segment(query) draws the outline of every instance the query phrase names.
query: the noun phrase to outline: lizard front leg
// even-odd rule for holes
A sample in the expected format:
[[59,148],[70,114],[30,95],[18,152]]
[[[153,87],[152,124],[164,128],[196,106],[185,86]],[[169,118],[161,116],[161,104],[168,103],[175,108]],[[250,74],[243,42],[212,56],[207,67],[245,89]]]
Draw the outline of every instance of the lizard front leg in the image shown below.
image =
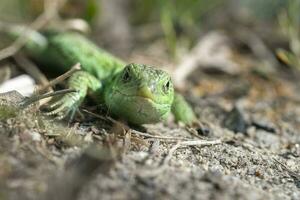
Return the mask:
[[44,114],[49,115],[58,115],[56,119],[62,119],[69,115],[70,113],[71,119],[72,119],[77,109],[86,96],[88,92],[96,93],[100,93],[102,86],[101,82],[95,77],[92,75],[84,71],[79,71],[77,72],[76,72],[69,78],[68,83],[68,88],[76,90],[78,92],[74,92],[66,94],[62,97],[51,102],[49,106],[50,110],[50,111]]
[[184,124],[191,125],[195,122],[197,121],[197,119],[194,113],[194,112],[190,106],[186,101],[183,96],[177,93],[174,94],[174,99],[172,104],[171,111],[173,114],[177,122],[180,121],[184,123]]

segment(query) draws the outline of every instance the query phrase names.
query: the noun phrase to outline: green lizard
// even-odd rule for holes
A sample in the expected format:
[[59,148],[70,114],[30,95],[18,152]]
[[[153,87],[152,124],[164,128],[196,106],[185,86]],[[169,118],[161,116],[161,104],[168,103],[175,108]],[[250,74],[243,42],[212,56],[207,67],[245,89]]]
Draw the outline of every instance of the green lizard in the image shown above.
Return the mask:
[[[110,114],[133,124],[144,124],[155,123],[166,119],[170,112],[174,114],[176,121],[181,121],[186,124],[190,124],[195,122],[196,118],[191,108],[180,94],[175,93],[173,85],[169,74],[161,70],[154,67],[140,64],[128,64],[98,47],[86,38],[78,33],[71,32],[63,33],[42,34],[34,31],[30,35],[29,40],[23,49],[36,61],[44,65],[53,67],[62,73],[78,62],[81,64],[81,71],[76,72],[68,79],[68,87],[78,91],[66,94],[59,99],[50,104],[48,115],[56,115],[61,119],[74,114],[78,107],[88,94],[90,94],[95,97],[97,102],[105,104]],[[20,30],[12,29],[9,34],[20,35]]]

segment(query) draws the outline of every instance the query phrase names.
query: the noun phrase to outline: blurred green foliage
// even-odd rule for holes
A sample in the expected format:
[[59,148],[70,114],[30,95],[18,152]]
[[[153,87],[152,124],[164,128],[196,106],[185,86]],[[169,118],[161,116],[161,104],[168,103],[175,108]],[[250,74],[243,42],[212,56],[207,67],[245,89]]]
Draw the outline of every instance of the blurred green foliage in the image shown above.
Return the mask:
[[[268,23],[276,21],[276,15],[289,5],[287,12],[283,13],[279,19],[283,31],[290,41],[290,45],[291,53],[280,49],[280,56],[295,65],[297,59],[300,55],[299,23],[300,15],[299,8],[300,0],[206,0],[123,0],[129,3],[128,9],[130,26],[133,30],[137,27],[143,28],[144,25],[154,25],[154,30],[163,34],[163,38],[170,54],[176,58],[180,48],[187,49],[193,45],[197,40],[206,22],[217,12],[222,12],[223,7],[229,6],[233,7],[232,12],[236,12],[245,9],[253,16],[253,22],[262,21],[266,19]],[[43,10],[43,0],[0,0],[0,21],[25,23],[32,22]],[[101,0],[69,0],[60,12],[62,19],[73,18],[81,18],[85,20],[92,26],[99,26],[103,10],[101,10]],[[103,0],[106,1],[114,1],[112,0]]]
[[[219,5],[226,1],[224,0],[151,0],[126,0],[129,4],[128,9],[130,23],[133,30],[136,26],[154,24],[156,29],[164,34],[164,41],[171,55],[176,58],[178,48],[185,47],[190,47],[194,41],[198,39],[201,28],[203,16],[207,14]],[[44,9],[44,0],[1,0],[0,5],[0,20],[8,22],[29,23],[33,21]],[[100,14],[105,11],[101,10],[101,0],[69,0],[60,11],[61,17],[63,18],[81,18],[85,20],[92,26],[99,26],[101,18]]]
[[87,3],[86,8],[84,14],[84,18],[87,22],[91,23],[95,18],[96,15],[100,13],[98,12],[102,9],[99,9],[97,2],[97,0],[87,0]]
[[[219,5],[225,2],[225,0],[211,0],[209,1],[203,0],[142,0],[132,1],[133,5],[133,9],[132,20],[134,24],[143,24],[159,22],[164,33],[166,43],[172,55],[176,57],[177,44],[180,43],[187,42],[185,41],[191,42],[197,37],[201,26],[201,20],[204,15],[208,13]],[[186,40],[187,37],[190,40]]]
[[[262,20],[275,21],[274,19],[276,19],[278,13],[282,11],[283,8],[285,8],[288,2],[288,0],[239,0],[240,6],[246,8],[252,16],[253,16],[258,19]],[[293,1],[297,1],[299,0],[295,0]]]
[[290,51],[289,51],[282,49],[278,49],[277,52],[278,57],[284,62],[290,66],[300,70],[300,11],[300,1],[298,0],[289,0],[287,9],[279,15],[279,23],[281,30],[285,37],[287,37],[289,44]]
[[28,2],[23,0],[1,0],[0,5],[0,17],[1,21],[9,21],[18,22],[23,21],[29,18],[28,13],[29,9],[28,4]]
[[[21,22],[31,21],[44,11],[44,0],[0,0],[0,20],[10,22],[18,22],[23,23]],[[63,18],[82,18],[89,22],[95,19],[95,16],[99,13],[100,9],[98,9],[99,4],[97,0],[70,0],[66,2],[64,7],[60,10],[60,14],[61,14]]]

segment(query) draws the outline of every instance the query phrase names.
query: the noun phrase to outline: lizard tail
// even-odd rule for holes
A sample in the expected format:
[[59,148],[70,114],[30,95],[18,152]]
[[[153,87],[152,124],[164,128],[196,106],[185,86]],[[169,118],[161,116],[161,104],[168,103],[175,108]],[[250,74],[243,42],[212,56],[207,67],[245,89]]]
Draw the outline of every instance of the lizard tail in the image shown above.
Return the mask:
[[24,46],[25,52],[33,56],[37,56],[39,55],[47,48],[48,42],[46,37],[40,33],[34,30],[29,29],[24,26],[18,25],[13,25],[1,24],[0,22],[0,32],[2,32],[6,35],[7,35],[9,39],[15,40],[20,37],[27,37],[26,42]]

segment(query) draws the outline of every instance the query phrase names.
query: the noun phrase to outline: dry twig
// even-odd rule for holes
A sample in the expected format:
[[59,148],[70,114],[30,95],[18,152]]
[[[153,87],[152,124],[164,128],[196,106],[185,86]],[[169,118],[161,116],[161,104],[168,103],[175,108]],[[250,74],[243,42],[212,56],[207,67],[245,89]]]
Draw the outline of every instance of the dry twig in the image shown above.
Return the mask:
[[[38,67],[25,56],[23,54],[17,53],[14,57],[15,60],[22,69],[31,76],[40,84],[43,86],[50,84],[46,76],[42,73]],[[53,91],[51,87],[49,91]]]
[[216,140],[209,141],[203,140],[192,140],[179,142],[170,149],[161,166],[153,170],[145,171],[144,171],[140,173],[144,176],[155,176],[161,173],[167,168],[168,164],[176,150],[183,147],[194,146],[201,146],[214,145],[221,144],[222,142],[222,140],[218,139]]
[[216,68],[229,74],[235,74],[239,73],[240,69],[236,62],[232,58],[232,49],[229,44],[229,38],[223,32],[214,31],[207,34],[203,37],[199,41],[193,49],[185,56],[184,56],[176,69],[173,73],[173,81],[176,87],[180,89],[184,89],[186,80],[189,75],[195,70],[199,68],[205,68],[213,66]]
[[45,0],[44,3],[44,12],[34,21],[26,28],[24,30],[24,34],[19,37],[9,46],[5,48],[0,51],[0,60],[2,60],[17,53],[26,43],[28,41],[30,34],[33,30],[38,30],[44,27],[48,22],[56,17],[57,17],[57,12],[62,5],[63,5],[62,0]]

